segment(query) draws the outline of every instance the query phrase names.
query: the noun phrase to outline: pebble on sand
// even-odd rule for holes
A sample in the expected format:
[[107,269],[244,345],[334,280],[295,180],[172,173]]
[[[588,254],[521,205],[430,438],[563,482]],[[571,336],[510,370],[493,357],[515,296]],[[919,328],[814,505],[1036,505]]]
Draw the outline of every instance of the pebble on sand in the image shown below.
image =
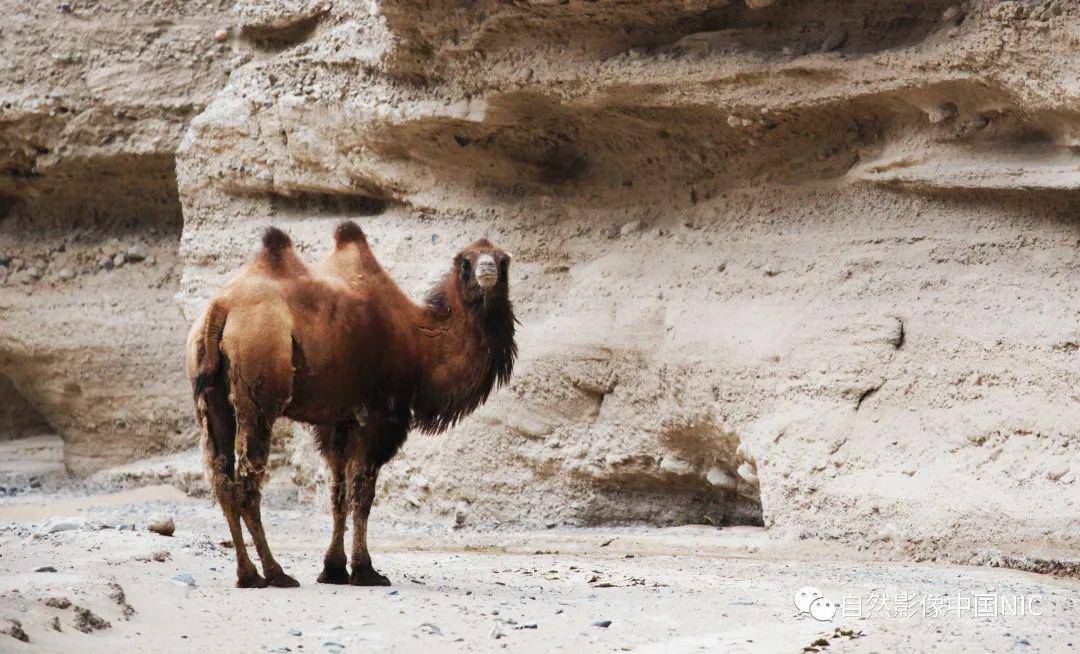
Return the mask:
[[131,262],[138,262],[146,260],[149,255],[147,248],[141,245],[135,245],[130,247],[125,254],[126,261]]
[[600,620],[592,623],[592,626],[600,628],[608,628],[612,624],[612,620]]
[[74,517],[55,517],[49,519],[38,531],[39,534],[47,534],[80,529],[84,526],[85,522],[82,518]]
[[152,516],[148,524],[148,530],[161,535],[171,537],[175,532],[175,524],[172,516],[161,514]]
[[170,578],[173,583],[191,588],[195,587],[195,581],[192,575],[186,572],[182,572]]
[[1047,478],[1052,481],[1058,481],[1068,473],[1070,468],[1069,463],[1062,461],[1050,465],[1047,472]]

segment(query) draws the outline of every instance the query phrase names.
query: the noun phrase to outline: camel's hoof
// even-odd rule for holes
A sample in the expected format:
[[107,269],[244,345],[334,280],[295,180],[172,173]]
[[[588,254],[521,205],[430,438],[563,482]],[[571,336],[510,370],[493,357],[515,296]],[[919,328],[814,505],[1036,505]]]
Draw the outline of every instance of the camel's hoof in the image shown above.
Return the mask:
[[294,588],[300,586],[299,582],[294,578],[286,574],[282,570],[278,570],[268,576],[267,581],[270,586],[281,588]]
[[369,567],[361,570],[354,569],[349,579],[350,585],[359,586],[387,586],[391,585],[388,578]]
[[265,579],[257,573],[251,571],[251,573],[238,577],[236,584],[236,588],[264,588],[268,586],[266,579]]
[[350,575],[344,567],[334,567],[324,566],[323,570],[317,578],[317,582],[325,584],[346,585],[350,583]]

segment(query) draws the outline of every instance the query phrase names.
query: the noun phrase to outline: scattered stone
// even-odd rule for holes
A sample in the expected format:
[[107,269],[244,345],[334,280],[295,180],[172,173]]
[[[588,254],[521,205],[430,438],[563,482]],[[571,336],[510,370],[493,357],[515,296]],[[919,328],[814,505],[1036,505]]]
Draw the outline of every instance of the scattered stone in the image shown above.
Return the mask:
[[821,52],[830,52],[838,49],[847,43],[848,36],[847,31],[842,28],[837,28],[830,32],[823,41],[821,48]]
[[758,479],[755,467],[748,462],[744,462],[737,468],[737,474],[744,480],[750,483],[757,483]]
[[1058,481],[1068,473],[1070,469],[1069,463],[1064,461],[1060,461],[1050,465],[1047,472],[1047,478],[1052,481]]
[[54,616],[50,624],[51,628],[55,631],[60,632],[62,631],[60,621],[58,616]]
[[71,280],[76,276],[76,272],[70,267],[65,267],[59,271],[58,276],[63,280]]
[[23,642],[29,643],[30,639],[27,633],[23,629],[20,621],[15,619],[8,619],[9,625],[8,629],[2,632],[13,637],[14,638]]
[[214,34],[214,40],[220,43],[227,41],[229,37],[229,30],[223,28],[218,30]]
[[73,609],[76,615],[75,628],[84,633],[92,633],[93,631],[111,628],[111,623],[98,616],[88,609],[77,606]]
[[953,120],[958,114],[958,110],[955,104],[951,102],[947,102],[931,110],[928,114],[928,119],[931,124],[940,124]]
[[119,268],[123,266],[125,262],[125,257],[123,253],[118,253],[113,257],[112,261],[113,267]]
[[65,531],[81,529],[85,523],[84,518],[72,517],[55,517],[50,519],[39,529],[37,533],[42,534],[50,534]]
[[662,472],[679,475],[687,475],[694,473],[694,468],[692,464],[669,454],[662,459],[659,466]]
[[598,621],[592,622],[592,626],[600,628],[608,628],[612,624],[612,620],[602,620]]
[[421,623],[420,628],[424,630],[428,635],[443,635],[441,629],[438,625],[432,623],[426,622],[425,623]]
[[643,226],[641,220],[633,220],[623,225],[619,231],[620,235],[625,236],[639,232]]
[[72,6],[70,2],[61,2],[58,6],[59,10],[64,13],[72,13]]
[[175,524],[172,516],[165,514],[157,514],[152,516],[148,525],[148,530],[166,537],[171,537],[175,532]]
[[504,637],[505,633],[501,629],[499,625],[495,625],[489,632],[489,637],[496,639],[500,639]]
[[179,585],[191,588],[195,587],[195,581],[193,577],[190,573],[184,572],[171,577],[171,581]]
[[778,275],[781,271],[778,265],[774,262],[770,262],[764,266],[764,275],[771,277]]
[[737,487],[738,481],[735,476],[727,472],[716,467],[711,467],[706,474],[706,480],[713,486],[726,489],[733,489]]
[[72,605],[68,598],[60,596],[54,596],[45,599],[43,603],[47,606],[63,610],[68,608]]
[[341,643],[334,641],[325,641],[322,646],[335,649],[344,649],[345,645]]
[[963,10],[958,6],[954,5],[947,8],[942,15],[942,21],[948,23],[959,24],[964,20],[965,14]]
[[973,119],[967,123],[968,127],[972,129],[979,130],[983,129],[988,126],[990,121],[986,117],[980,116]]
[[35,572],[42,573],[56,573],[57,569],[52,566],[43,566],[36,569]]
[[125,254],[126,261],[131,262],[139,262],[148,259],[149,253],[146,247],[141,245],[135,245],[129,248]]
[[527,623],[523,623],[515,626],[514,628],[518,630],[534,630],[538,629],[538,623],[534,622],[529,622]]
[[294,628],[290,628],[287,630],[287,634],[291,636],[295,636],[297,637],[302,636],[302,632],[298,629]]

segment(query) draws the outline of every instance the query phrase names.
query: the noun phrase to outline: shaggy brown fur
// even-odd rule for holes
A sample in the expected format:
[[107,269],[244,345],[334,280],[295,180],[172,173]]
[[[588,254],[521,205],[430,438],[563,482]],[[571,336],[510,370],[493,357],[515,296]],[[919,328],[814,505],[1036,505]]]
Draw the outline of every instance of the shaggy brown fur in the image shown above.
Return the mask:
[[[262,252],[216,296],[188,335],[187,369],[194,388],[196,411],[204,427],[203,445],[210,482],[228,523],[236,550],[239,587],[296,586],[297,582],[281,570],[268,547],[260,516],[260,492],[268,456],[271,429],[278,416],[314,425],[316,442],[330,469],[334,532],[318,582],[384,586],[390,581],[373,569],[366,542],[366,528],[379,468],[396,454],[412,426],[430,434],[445,430],[484,402],[493,388],[509,379],[516,354],[513,314],[508,285],[509,256],[483,238],[456,255],[452,268],[421,305],[414,304],[381,268],[358,225],[344,221],[335,231],[336,246],[325,261],[310,267],[298,258],[286,233],[271,227],[264,233]],[[351,572],[347,572],[344,539],[346,508],[350,507],[354,521]],[[241,520],[246,523],[262,564],[261,577],[244,548]]]

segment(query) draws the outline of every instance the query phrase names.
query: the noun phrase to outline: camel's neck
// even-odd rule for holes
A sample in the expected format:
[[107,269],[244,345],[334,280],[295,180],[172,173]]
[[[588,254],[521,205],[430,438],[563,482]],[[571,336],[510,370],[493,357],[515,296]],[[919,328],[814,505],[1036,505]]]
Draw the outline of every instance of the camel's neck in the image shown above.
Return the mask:
[[422,323],[417,330],[420,358],[419,377],[412,404],[414,421],[417,428],[430,433],[441,432],[472,412],[485,401],[495,386],[506,382],[510,377],[516,353],[512,305],[505,295],[489,298],[476,304],[464,301],[454,288],[456,281],[451,275],[429,294],[424,310]]

